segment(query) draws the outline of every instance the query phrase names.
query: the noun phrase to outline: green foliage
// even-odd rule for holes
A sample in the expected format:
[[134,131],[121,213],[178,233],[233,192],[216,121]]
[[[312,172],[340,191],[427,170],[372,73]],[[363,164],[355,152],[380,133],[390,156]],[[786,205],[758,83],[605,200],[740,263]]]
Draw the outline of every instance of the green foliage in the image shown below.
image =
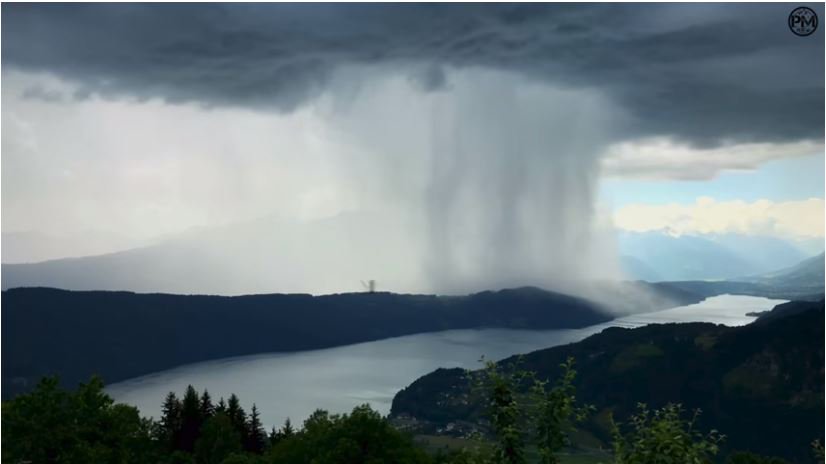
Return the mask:
[[[556,454],[569,443],[568,435],[573,429],[573,423],[582,420],[593,408],[577,405],[573,382],[576,375],[573,358],[560,365],[563,373],[551,389],[548,381],[538,379],[534,373],[521,370],[515,364],[504,368],[490,361],[486,362],[483,372],[476,384],[476,390],[483,395],[486,414],[496,441],[491,460],[496,463],[519,464],[527,462],[528,445],[535,446],[541,464],[556,464],[560,462]],[[458,459],[470,459],[467,455]]]
[[266,464],[267,461],[261,456],[245,453],[235,453],[230,455],[220,463],[223,464]]
[[241,436],[226,414],[221,413],[213,416],[205,422],[195,445],[195,456],[198,464],[219,464],[232,454],[237,453],[242,451]]
[[811,444],[813,454],[817,463],[823,464],[825,460],[824,458],[826,454],[824,451],[824,447],[823,442],[819,439],[815,439]]
[[291,424],[290,418],[288,417],[285,421],[284,425],[282,428],[281,432],[284,437],[288,438],[292,436],[294,432],[294,430]]
[[[570,464],[576,462],[595,462],[596,456],[561,456],[575,424],[592,411],[577,404],[574,383],[576,375],[572,358],[560,365],[562,375],[552,384],[513,365],[505,367],[489,362],[476,376],[476,392],[483,395],[494,441],[465,440],[468,446],[445,453],[445,447],[433,457],[367,405],[358,406],[349,414],[333,414],[317,409],[297,431],[287,419],[280,430],[273,429],[268,441],[255,404],[248,417],[235,394],[214,407],[207,391],[200,395],[191,385],[180,400],[173,392],[166,396],[160,422],[140,418],[135,407],[115,403],[103,390],[103,383],[96,378],[72,391],[61,389],[56,378],[44,378],[34,391],[3,404],[2,413],[2,463],[27,463],[200,464],[494,464]],[[643,403],[624,426],[610,419],[614,440],[614,464],[710,464],[718,452],[723,437],[713,430],[705,435],[695,430],[699,410],[687,421],[680,406],[673,403],[652,412]],[[787,464],[783,460],[740,451],[729,455],[726,464]],[[823,447],[818,439],[811,444],[814,455],[822,464]]]
[[200,411],[201,417],[205,420],[215,414],[215,408],[212,402],[211,397],[206,389],[205,389],[201,397],[200,404]]
[[525,380],[528,376],[526,372],[513,369],[502,369],[495,363],[487,360],[480,382],[477,387],[483,392],[485,403],[486,416],[490,422],[491,428],[496,440],[493,456],[493,461],[497,463],[516,464],[522,464],[526,462],[525,438],[523,429],[519,425],[527,422],[526,412],[520,405],[518,401],[519,384]]
[[178,450],[173,452],[165,459],[164,464],[195,464],[195,460],[192,454]]
[[167,449],[175,449],[179,439],[179,432],[182,426],[182,407],[181,403],[174,392],[170,392],[167,396],[163,404],[158,437]]
[[226,407],[226,413],[231,422],[240,435],[243,442],[246,442],[247,436],[247,422],[246,413],[240,404],[240,400],[235,394],[231,394]]
[[729,455],[726,460],[726,464],[789,464],[788,461],[779,458],[762,456],[749,452],[736,452]]
[[614,357],[610,367],[610,371],[615,374],[620,374],[643,365],[649,360],[658,358],[664,356],[663,350],[655,345],[648,343],[644,343],[631,346],[623,350]]
[[490,463],[492,458],[490,452],[476,448],[470,449],[466,448],[464,449],[457,450],[444,454],[438,454],[434,459],[435,464],[486,464]]
[[182,401],[172,392],[165,398],[161,420],[157,423],[140,418],[135,407],[115,403],[103,391],[103,383],[96,378],[72,392],[59,388],[57,379],[46,377],[32,393],[20,396],[4,404],[2,410],[2,455],[4,463],[106,463],[129,464],[135,463],[194,464],[334,463],[377,463],[424,464],[432,462],[432,458],[367,405],[357,407],[350,414],[333,415],[318,410],[305,422],[303,430],[296,431],[288,420],[277,434],[279,439],[263,456],[266,444],[258,409],[254,405],[248,418],[234,394],[224,407],[211,408],[208,393],[199,396],[193,387],[188,387]]
[[638,404],[638,413],[630,417],[630,429],[624,436],[621,430],[621,425],[612,421],[615,464],[705,464],[710,462],[719,449],[719,443],[725,438],[714,430],[705,435],[693,429],[699,414],[699,410],[688,420],[683,420],[681,405],[669,404],[661,409],[652,412],[643,404]]
[[219,402],[215,408],[214,412],[217,413],[226,413],[227,409],[227,405],[222,396],[219,401]]
[[569,443],[568,434],[573,430],[572,421],[581,421],[594,410],[591,406],[577,406],[573,382],[576,376],[573,358],[569,358],[561,365],[562,375],[552,389],[547,389],[548,382],[539,380],[534,377],[531,392],[535,411],[534,415],[536,440],[541,464],[557,464],[561,461],[554,455]]
[[245,447],[246,450],[254,453],[260,454],[264,449],[266,442],[266,434],[260,421],[260,416],[258,412],[257,407],[253,404],[249,420],[247,424]]
[[182,401],[181,412],[181,428],[178,434],[179,439],[177,443],[177,449],[189,452],[193,451],[195,443],[199,435],[201,426],[204,420],[201,411],[201,401],[199,395],[191,384],[187,388]]
[[303,430],[295,433],[291,438],[280,441],[266,455],[268,462],[283,464],[326,463],[332,464],[341,463],[387,463],[410,464],[428,463],[432,461],[426,453],[415,445],[412,440],[394,428],[378,413],[366,405],[356,407],[350,414],[339,415],[335,414],[331,415],[324,410],[317,410],[305,421]]
[[2,410],[2,462],[63,463],[111,462],[124,464],[150,462],[154,458],[151,421],[142,420],[134,407],[114,403],[103,391],[103,382],[98,378],[93,378],[88,384],[81,384],[76,391],[71,392],[61,389],[56,378],[44,378],[31,393],[22,395],[4,404]]
[[285,422],[282,428],[278,430],[273,426],[271,432],[268,437],[269,442],[270,446],[274,446],[283,440],[291,438],[295,432],[288,417]]

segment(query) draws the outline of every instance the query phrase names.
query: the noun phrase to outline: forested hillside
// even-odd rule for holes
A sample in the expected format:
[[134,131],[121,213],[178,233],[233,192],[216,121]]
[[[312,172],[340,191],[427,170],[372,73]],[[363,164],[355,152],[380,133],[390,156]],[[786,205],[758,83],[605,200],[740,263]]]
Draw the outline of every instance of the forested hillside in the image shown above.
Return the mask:
[[75,292],[42,288],[21,288],[2,292],[2,350],[7,354],[2,365],[3,394],[5,399],[31,387],[43,375],[57,375],[70,386],[86,379],[98,373],[109,383],[193,362],[257,353],[314,349],[424,332],[485,327],[547,329],[582,327],[610,320],[612,316],[599,306],[578,298],[533,288],[485,292],[459,297],[366,293],[319,296],[278,294],[231,297],[197,295],[137,294],[126,292]]
[[[579,374],[575,382],[578,400],[596,406],[596,413],[583,427],[593,439],[606,445],[610,438],[608,416],[624,417],[633,412],[640,401],[656,408],[677,400],[687,409],[702,408],[702,426],[725,431],[727,450],[745,449],[800,460],[809,455],[809,442],[824,435],[824,304],[820,302],[779,305],[777,314],[766,316],[759,322],[736,328],[703,323],[654,325],[633,329],[611,328],[577,343],[533,352],[522,357],[520,368],[538,373],[541,378],[556,378],[560,372],[559,366],[569,357],[575,357]],[[479,423],[484,407],[470,392],[470,378],[462,369],[440,369],[419,379],[398,394],[393,401],[392,416],[426,433],[450,433],[463,436],[474,430],[485,430]],[[504,367],[515,362],[517,357],[499,362]]]

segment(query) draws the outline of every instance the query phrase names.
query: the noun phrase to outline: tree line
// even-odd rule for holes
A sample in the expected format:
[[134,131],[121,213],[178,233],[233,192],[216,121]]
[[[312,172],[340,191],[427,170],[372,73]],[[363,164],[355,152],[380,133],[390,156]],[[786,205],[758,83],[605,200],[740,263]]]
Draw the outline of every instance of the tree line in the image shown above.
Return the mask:
[[[589,406],[578,403],[573,382],[576,375],[572,358],[562,365],[563,373],[554,384],[538,379],[535,374],[489,362],[484,369],[473,374],[475,391],[485,400],[487,433],[467,442],[468,446],[452,451],[429,452],[406,433],[398,430],[368,405],[357,406],[349,414],[334,414],[318,409],[297,429],[287,420],[282,427],[265,431],[255,404],[247,414],[236,395],[214,402],[206,389],[201,394],[190,385],[180,398],[172,391],[166,396],[159,421],[141,418],[135,407],[116,403],[103,391],[103,383],[98,377],[72,391],[61,389],[56,378],[44,378],[33,391],[2,404],[2,462],[11,464],[94,463],[131,464],[272,464],[337,463],[450,464],[565,464],[562,451],[571,445],[570,437],[577,424],[593,411]],[[782,459],[759,456],[747,452],[731,453],[723,461],[718,454],[725,437],[714,430],[702,433],[694,427],[698,413],[686,418],[681,406],[672,403],[654,411],[641,404],[637,412],[621,424],[611,419],[613,434],[612,451],[596,462],[619,464],[665,464],[669,463],[786,464]],[[812,462],[823,463],[823,445],[817,440],[812,447]]]

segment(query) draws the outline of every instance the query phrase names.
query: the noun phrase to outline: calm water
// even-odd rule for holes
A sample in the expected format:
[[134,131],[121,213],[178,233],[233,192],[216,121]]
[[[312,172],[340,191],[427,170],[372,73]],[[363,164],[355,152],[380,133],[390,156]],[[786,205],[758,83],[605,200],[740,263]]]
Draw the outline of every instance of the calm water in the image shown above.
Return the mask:
[[129,380],[109,386],[106,390],[118,401],[137,406],[143,415],[158,418],[162,401],[170,390],[181,394],[190,383],[200,391],[206,387],[214,399],[236,393],[247,411],[256,402],[265,426],[280,424],[288,417],[297,425],[318,407],[333,412],[347,412],[360,403],[368,403],[384,414],[388,413],[394,394],[417,378],[439,367],[476,368],[481,355],[494,359],[577,341],[611,326],[635,327],[652,323],[685,322],[710,322],[732,326],[747,324],[755,318],[744,315],[749,312],[767,310],[784,301],[756,297],[724,295],[707,299],[701,303],[662,311],[631,316],[583,329],[538,331],[496,329],[476,330],[457,330],[400,337],[328,349],[291,353],[274,353],[225,359],[189,365]]

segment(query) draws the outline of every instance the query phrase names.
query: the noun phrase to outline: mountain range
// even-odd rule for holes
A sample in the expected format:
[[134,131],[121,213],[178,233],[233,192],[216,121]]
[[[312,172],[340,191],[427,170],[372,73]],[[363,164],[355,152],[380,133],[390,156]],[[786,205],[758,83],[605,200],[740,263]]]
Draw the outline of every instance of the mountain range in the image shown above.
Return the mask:
[[823,252],[818,255],[807,259],[792,266],[770,272],[748,277],[733,279],[732,280],[779,286],[804,286],[817,287],[823,285],[825,276],[824,269],[825,256]]
[[804,260],[792,266],[759,275],[719,281],[692,281],[670,282],[669,287],[678,288],[687,292],[707,296],[713,296],[727,293],[793,300],[820,300],[824,292],[824,268],[826,261],[823,253]]
[[794,265],[803,260],[823,251],[823,240],[794,242],[777,238],[734,234],[693,236],[674,236],[659,232],[636,233],[632,232],[620,232],[617,237],[617,246],[621,259],[621,264],[628,278],[651,281],[718,280],[739,280],[743,277],[763,274]]
[[[361,280],[377,279],[380,289],[428,292],[433,288],[432,277],[423,272],[428,266],[422,257],[428,255],[412,238],[413,224],[369,213],[347,213],[329,218],[298,223],[271,217],[217,227],[203,227],[149,241],[145,245],[102,254],[20,263],[27,256],[41,258],[66,245],[67,241],[33,234],[3,234],[2,289],[39,286],[78,290],[123,290],[128,291],[236,295],[274,292],[319,294],[361,290]],[[700,236],[673,236],[659,232],[636,233],[620,232],[616,241],[621,265],[627,279],[648,281],[739,280],[791,266],[823,250],[821,242],[792,242],[774,238],[737,235]],[[97,234],[87,239],[101,246],[71,246],[79,254],[85,250],[111,250],[118,242]],[[84,243],[74,236],[68,243]],[[570,288],[556,288],[569,293]]]
[[[42,262],[2,265],[2,288],[42,286],[75,290],[120,290],[140,292],[164,292],[180,294],[210,294],[237,295],[272,292],[325,294],[361,290],[361,280],[377,279],[382,289],[401,288],[401,282],[417,282],[421,277],[411,274],[422,254],[409,245],[409,225],[376,215],[351,213],[321,220],[300,223],[269,217],[217,227],[197,228],[153,242],[148,245],[107,254],[50,260]],[[375,230],[386,232],[376,238]]]

